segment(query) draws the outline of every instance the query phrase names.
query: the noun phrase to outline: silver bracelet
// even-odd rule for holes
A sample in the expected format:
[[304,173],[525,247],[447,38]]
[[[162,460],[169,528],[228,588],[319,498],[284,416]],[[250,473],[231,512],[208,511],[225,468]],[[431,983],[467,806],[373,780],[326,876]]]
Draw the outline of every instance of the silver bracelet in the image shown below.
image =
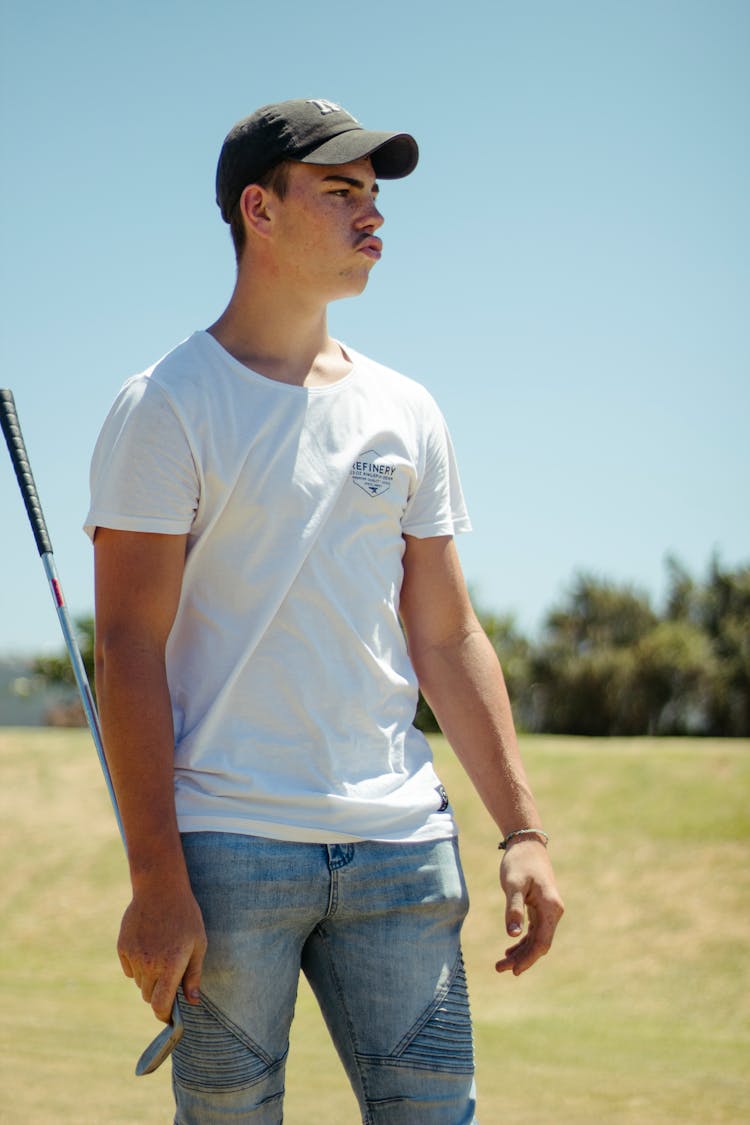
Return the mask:
[[527,836],[531,836],[535,837],[547,847],[549,840],[548,834],[542,830],[537,828],[523,828],[509,833],[498,845],[498,850],[506,850],[510,842],[515,838]]

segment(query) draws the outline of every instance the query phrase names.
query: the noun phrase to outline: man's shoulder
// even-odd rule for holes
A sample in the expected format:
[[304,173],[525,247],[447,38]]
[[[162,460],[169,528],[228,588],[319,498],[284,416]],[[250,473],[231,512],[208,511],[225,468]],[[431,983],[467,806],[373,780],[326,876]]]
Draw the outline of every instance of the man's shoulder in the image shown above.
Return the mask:
[[146,369],[133,378],[138,379],[147,379],[167,386],[181,380],[201,369],[205,362],[202,338],[205,334],[201,332],[195,332],[172,348]]
[[347,344],[345,350],[352,360],[358,373],[364,378],[370,380],[375,388],[379,389],[381,393],[389,391],[410,400],[427,405],[435,403],[433,397],[425,385],[415,378],[361,353]]
[[174,405],[181,404],[188,405],[197,394],[201,395],[206,384],[207,354],[202,338],[206,333],[196,332],[175,346],[144,370],[130,376],[122,385],[119,397],[123,397],[133,402],[148,398],[167,399]]
[[199,341],[195,340],[201,333],[195,333],[177,345],[150,366],[132,375],[123,382],[115,398],[111,412],[114,416],[147,417],[163,417],[166,411],[181,417],[195,398],[195,388],[201,380],[201,370]]

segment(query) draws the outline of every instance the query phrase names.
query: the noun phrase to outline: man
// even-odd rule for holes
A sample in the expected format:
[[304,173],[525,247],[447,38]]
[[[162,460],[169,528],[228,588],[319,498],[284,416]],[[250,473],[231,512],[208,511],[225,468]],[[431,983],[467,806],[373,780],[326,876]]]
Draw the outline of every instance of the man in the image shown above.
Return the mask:
[[546,852],[546,839],[520,762],[501,670],[470,606],[452,538],[469,527],[448,434],[440,413],[425,389],[329,337],[327,303],[362,292],[382,250],[376,180],[404,177],[417,165],[417,143],[407,134],[369,132],[337,104],[312,98],[265,107],[235,126],[224,142],[217,173],[217,202],[232,231],[238,260],[235,290],[221,318],[125,385],[111,410],[94,453],[88,532],[95,540],[98,693],[106,748],[127,838],[133,895],[123,919],[118,948],[122,964],[158,1017],[167,1021],[177,989],[186,1030],[172,1060],[179,1125],[232,1121],[281,1122],[285,1057],[300,967],[311,982],[367,1122],[460,1125],[474,1120],[472,1042],[459,936],[467,905],[449,799],[433,769],[429,746],[413,726],[418,682],[505,840],[502,868],[508,934],[517,940],[495,966],[519,975],[548,950],[562,908]]

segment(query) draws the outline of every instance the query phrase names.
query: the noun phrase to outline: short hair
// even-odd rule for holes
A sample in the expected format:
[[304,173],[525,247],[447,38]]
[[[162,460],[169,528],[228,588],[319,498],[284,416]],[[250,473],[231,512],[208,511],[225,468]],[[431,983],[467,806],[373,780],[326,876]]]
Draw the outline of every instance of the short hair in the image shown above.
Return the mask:
[[[289,170],[290,161],[281,161],[273,166],[254,182],[263,188],[271,191],[280,199],[284,199],[288,190]],[[230,213],[229,220],[230,231],[237,261],[239,262],[246,243],[246,234],[241,211],[241,196]]]

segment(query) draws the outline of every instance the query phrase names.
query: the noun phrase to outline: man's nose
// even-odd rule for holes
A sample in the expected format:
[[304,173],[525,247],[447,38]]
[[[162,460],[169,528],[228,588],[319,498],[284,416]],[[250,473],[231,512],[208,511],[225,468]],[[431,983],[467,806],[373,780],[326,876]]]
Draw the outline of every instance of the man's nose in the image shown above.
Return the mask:
[[357,228],[363,230],[373,232],[380,228],[384,222],[384,218],[378,209],[374,198],[367,207],[362,215],[357,219]]

